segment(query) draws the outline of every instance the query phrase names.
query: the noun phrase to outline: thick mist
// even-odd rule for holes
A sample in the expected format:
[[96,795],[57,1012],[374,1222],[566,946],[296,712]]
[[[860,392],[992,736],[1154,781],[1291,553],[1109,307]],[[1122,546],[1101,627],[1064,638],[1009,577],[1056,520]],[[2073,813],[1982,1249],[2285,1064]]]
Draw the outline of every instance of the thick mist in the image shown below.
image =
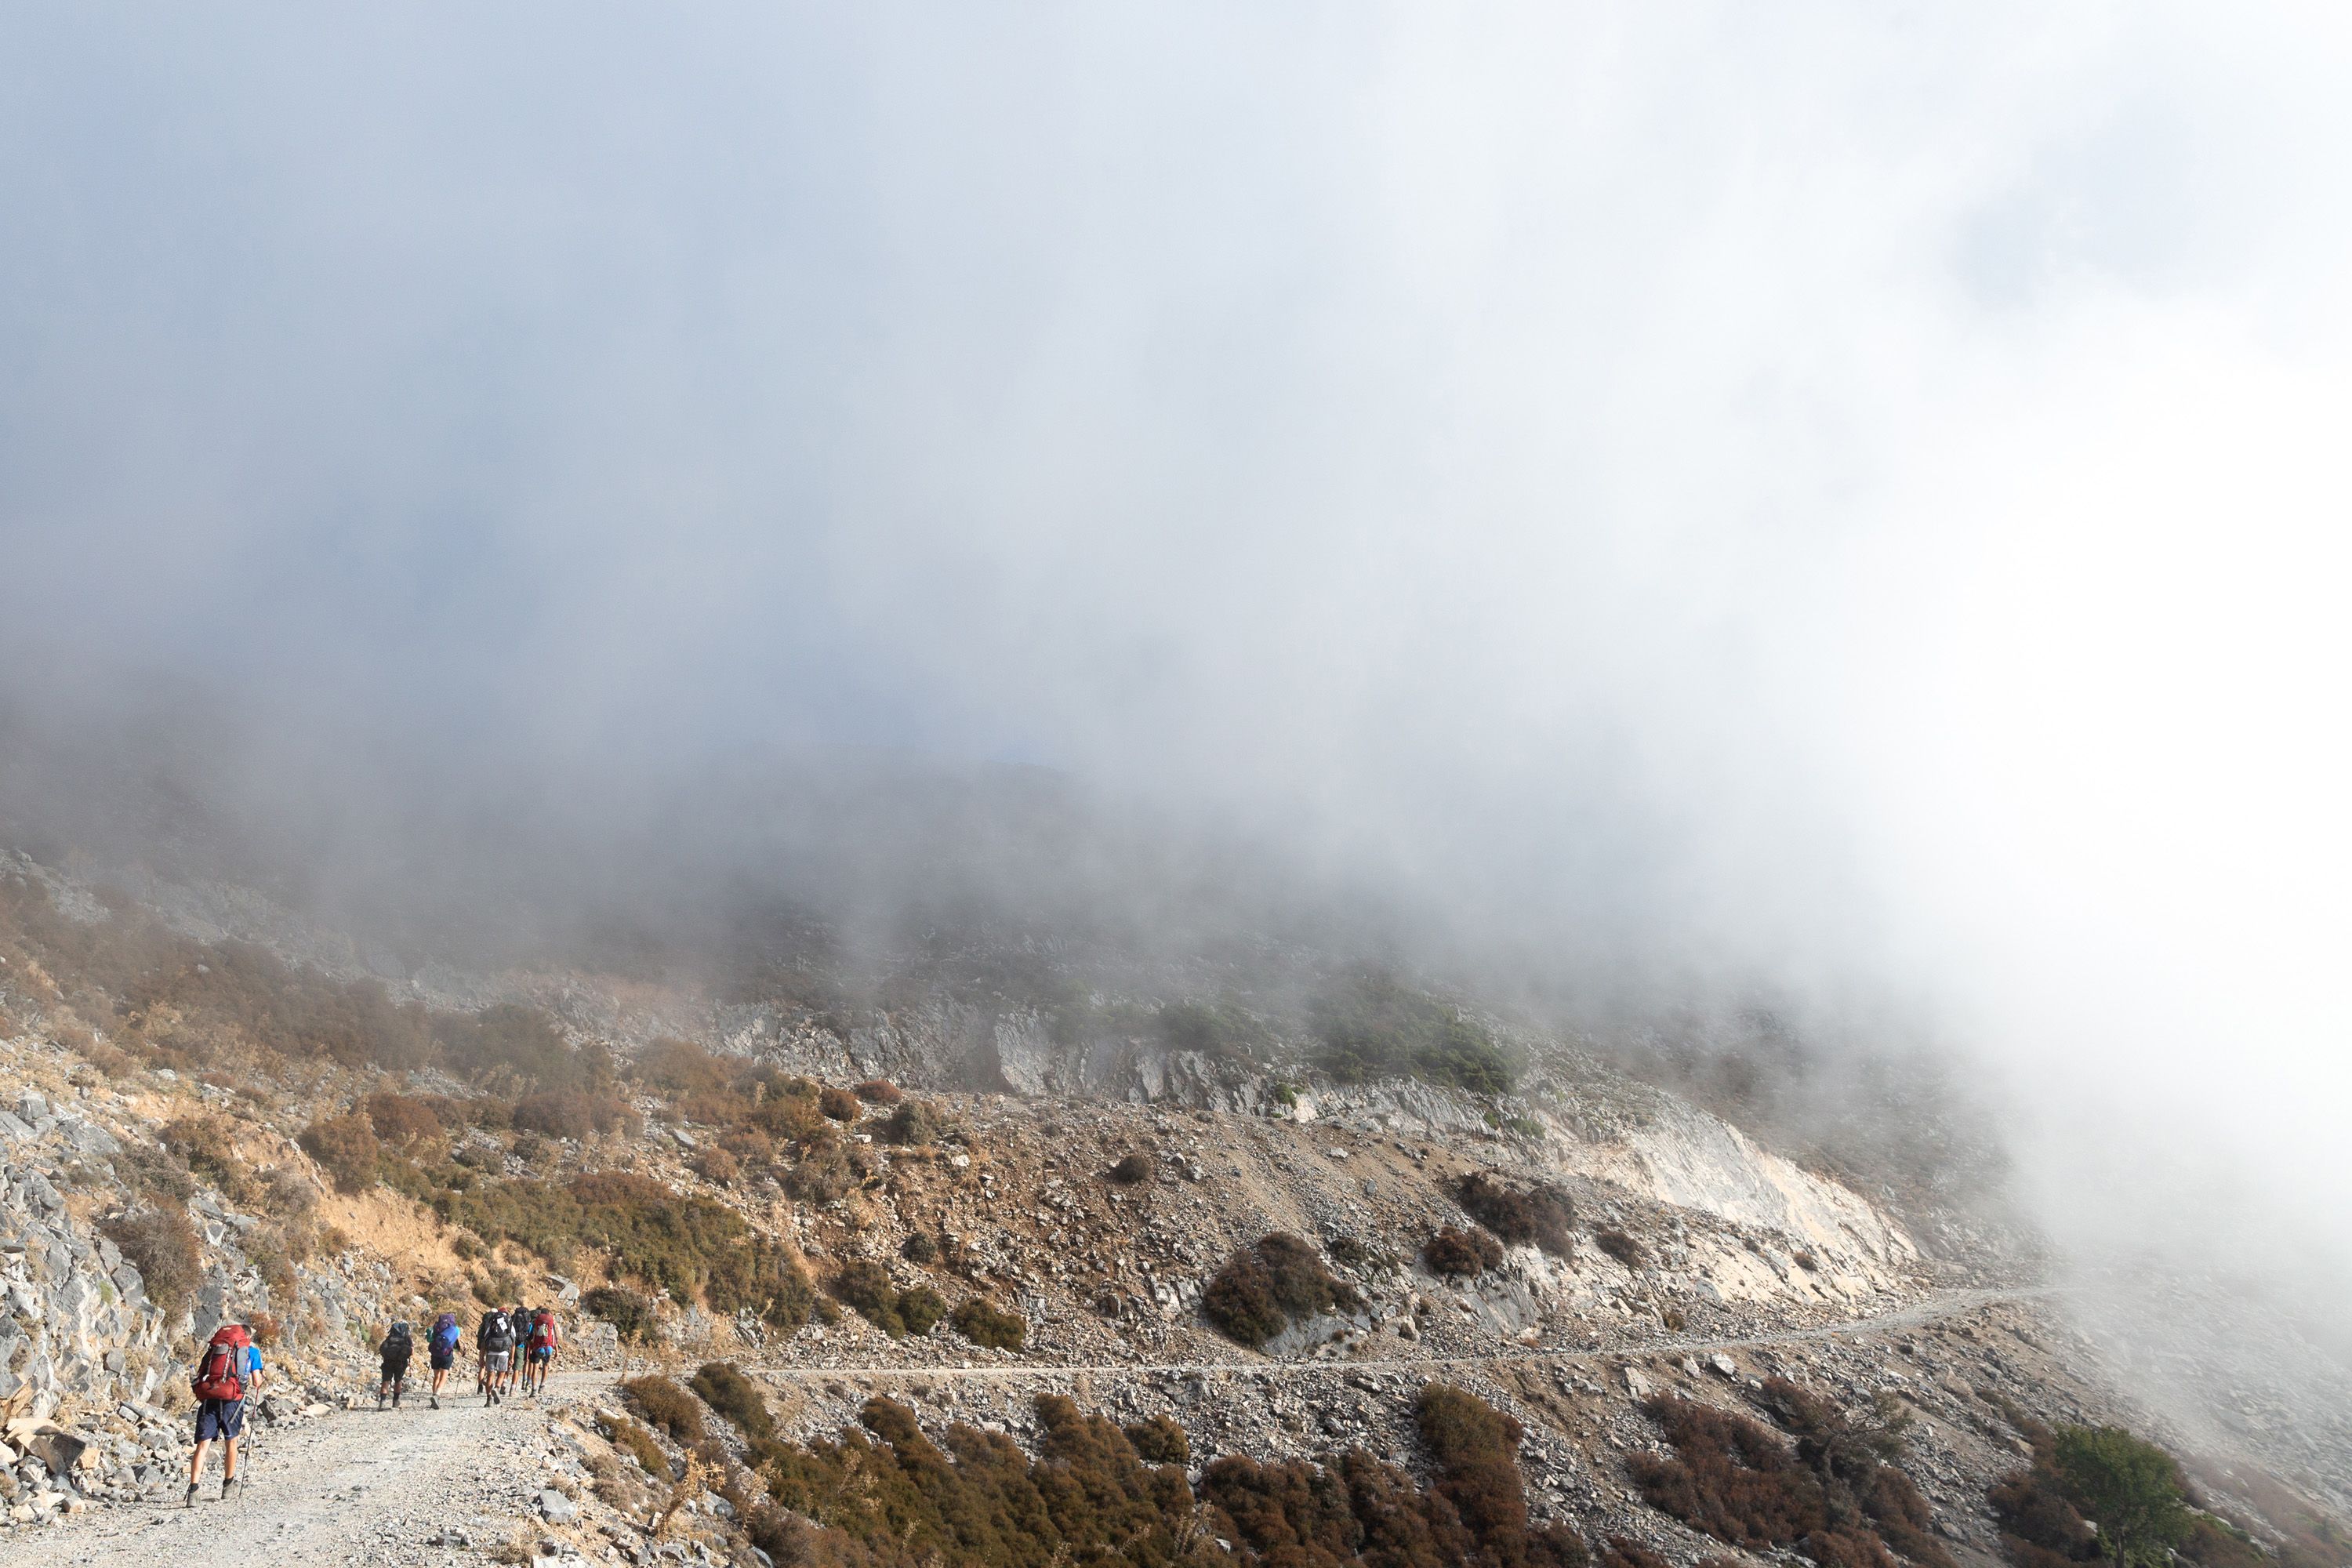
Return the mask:
[[[733,844],[725,802],[776,816],[761,782],[843,754],[1036,781],[1104,803],[1179,880],[1194,843],[1268,875],[1539,988],[1601,978],[1802,998],[1827,1017],[1896,1016],[1977,1063],[2012,1117],[2037,1212],[2072,1247],[2324,1283],[2351,1253],[2346,795],[2347,258],[2346,40],[2324,11],[2225,15],[2183,7],[1812,8],[1765,17],[1734,5],[698,8],[513,6],[324,16],[290,7],[7,14],[0,42],[0,658],[12,777],[58,813],[95,816],[151,735],[332,887],[440,874],[408,846],[519,822],[551,843]],[[975,875],[1019,882],[1041,854],[1011,841]],[[1087,857],[1088,888],[1119,883],[1127,848]],[[887,893],[837,841],[831,875]]]

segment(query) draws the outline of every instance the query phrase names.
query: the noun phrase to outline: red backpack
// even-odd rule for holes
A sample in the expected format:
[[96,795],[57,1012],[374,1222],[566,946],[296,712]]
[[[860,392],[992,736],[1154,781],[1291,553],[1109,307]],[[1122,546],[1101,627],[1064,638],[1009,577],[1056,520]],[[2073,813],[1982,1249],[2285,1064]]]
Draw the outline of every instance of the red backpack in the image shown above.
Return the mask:
[[529,1342],[530,1349],[551,1349],[555,1342],[555,1326],[551,1312],[542,1309],[535,1314]]
[[199,1399],[234,1402],[242,1399],[250,1341],[244,1325],[234,1323],[224,1325],[215,1332],[199,1361],[192,1381],[192,1391]]

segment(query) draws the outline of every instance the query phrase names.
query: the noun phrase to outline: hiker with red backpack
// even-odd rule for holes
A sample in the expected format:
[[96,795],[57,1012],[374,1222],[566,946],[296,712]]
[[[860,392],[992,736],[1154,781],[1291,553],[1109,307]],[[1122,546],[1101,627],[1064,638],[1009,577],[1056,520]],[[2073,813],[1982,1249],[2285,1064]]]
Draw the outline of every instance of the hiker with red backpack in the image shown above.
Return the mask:
[[524,1373],[527,1393],[542,1393],[561,1341],[552,1309],[541,1308],[530,1313]]
[[207,1448],[215,1438],[223,1444],[224,1468],[221,1500],[226,1501],[237,1488],[238,1439],[243,1428],[245,1403],[263,1381],[263,1361],[245,1324],[228,1321],[217,1330],[200,1356],[190,1385],[198,1402],[195,1422],[195,1442],[184,1505],[193,1508]]

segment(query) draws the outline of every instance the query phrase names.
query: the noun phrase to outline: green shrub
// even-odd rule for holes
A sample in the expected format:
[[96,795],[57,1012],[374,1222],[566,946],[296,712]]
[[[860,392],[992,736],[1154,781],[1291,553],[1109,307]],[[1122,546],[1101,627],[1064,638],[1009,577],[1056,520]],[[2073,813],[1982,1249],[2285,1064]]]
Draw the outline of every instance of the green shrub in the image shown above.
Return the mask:
[[667,1483],[674,1478],[669,1460],[652,1434],[637,1423],[624,1415],[600,1424],[600,1428],[615,1447],[629,1454],[649,1477]]
[[1019,1352],[1025,1347],[1026,1321],[1020,1315],[1002,1310],[985,1298],[974,1296],[959,1304],[950,1314],[950,1321],[957,1331],[974,1343],[988,1348]]
[[1162,1005],[1154,1016],[1153,1025],[1164,1048],[1195,1052],[1215,1059],[1250,1061],[1262,1055],[1267,1039],[1265,1029],[1249,1015],[1227,1004],[1212,1006],[1182,1001]]
[[667,1376],[656,1374],[633,1378],[622,1385],[626,1401],[639,1417],[682,1447],[689,1447],[705,1440],[706,1429],[702,1417],[702,1407],[692,1394]]
[[1556,1256],[1568,1257],[1572,1251],[1573,1202],[1565,1192],[1549,1185],[1516,1186],[1505,1184],[1486,1172],[1467,1173],[1455,1184],[1454,1194],[1465,1212],[1507,1245],[1536,1245]]
[[939,1258],[940,1249],[936,1240],[927,1232],[919,1230],[909,1234],[902,1244],[900,1250],[901,1256],[910,1261],[921,1265],[930,1264]]
[[186,1309],[202,1279],[202,1262],[198,1238],[184,1210],[152,1206],[107,1219],[99,1227],[140,1273],[145,1293],[172,1318]]
[[1202,1311],[1212,1323],[1238,1342],[1253,1347],[1263,1345],[1292,1322],[1333,1310],[1356,1310],[1362,1303],[1353,1289],[1329,1273],[1313,1247],[1297,1237],[1277,1232],[1265,1237],[1231,1259],[1203,1291]]
[[782,1183],[786,1194],[800,1203],[819,1206],[836,1201],[856,1186],[862,1178],[847,1153],[837,1147],[828,1147],[803,1157],[786,1174]]
[[919,1286],[898,1294],[897,1308],[908,1334],[918,1337],[927,1335],[932,1328],[947,1315],[947,1303],[938,1293],[928,1286]]
[[926,1146],[938,1141],[949,1126],[948,1119],[937,1107],[922,1101],[909,1100],[901,1103],[883,1125],[882,1137],[889,1143],[905,1146]]
[[1125,1434],[1139,1457],[1147,1464],[1185,1466],[1190,1460],[1189,1440],[1184,1429],[1165,1413],[1152,1415],[1143,1422],[1124,1427]]
[[703,1363],[688,1384],[710,1408],[733,1424],[745,1438],[756,1443],[771,1440],[774,1434],[774,1424],[759,1387],[730,1363],[714,1362]]
[[944,1301],[926,1286],[903,1293],[892,1287],[887,1269],[882,1264],[865,1258],[845,1263],[832,1283],[832,1293],[893,1338],[924,1334],[944,1313]]
[[1317,1064],[1338,1082],[1357,1083],[1385,1077],[1411,1076],[1482,1094],[1507,1091],[1516,1075],[1516,1066],[1483,1026],[1458,1011],[1404,987],[1384,975],[1365,976],[1318,1000],[1312,1011],[1314,1026],[1323,1047]]
[[654,1302],[643,1294],[619,1287],[606,1285],[593,1289],[583,1295],[581,1305],[591,1316],[612,1325],[622,1341],[634,1343],[645,1342],[658,1321]]
[[349,1194],[362,1192],[375,1184],[381,1146],[366,1116],[348,1114],[310,1123],[298,1137],[298,1144],[326,1171],[339,1192]]
[[595,1172],[560,1184],[532,1180],[482,1182],[467,1191],[437,1194],[433,1205],[445,1219],[488,1238],[516,1242],[561,1268],[583,1249],[602,1254],[613,1274],[660,1289],[680,1301],[700,1299],[716,1312],[753,1311],[773,1326],[790,1331],[804,1323],[814,1293],[797,1258],[774,1240],[752,1231],[740,1215],[706,1197],[680,1194],[656,1180],[629,1173]]

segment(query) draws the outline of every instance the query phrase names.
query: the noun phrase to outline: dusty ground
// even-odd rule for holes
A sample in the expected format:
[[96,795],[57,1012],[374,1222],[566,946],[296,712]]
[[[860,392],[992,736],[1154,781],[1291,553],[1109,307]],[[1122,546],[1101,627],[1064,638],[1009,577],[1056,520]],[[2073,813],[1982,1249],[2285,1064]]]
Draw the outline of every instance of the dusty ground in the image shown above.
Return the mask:
[[284,1433],[261,1431],[236,1501],[220,1503],[218,1460],[208,1455],[207,1472],[194,1509],[170,1502],[99,1509],[58,1522],[0,1533],[0,1565],[48,1568],[68,1564],[118,1568],[219,1568],[223,1564],[446,1564],[479,1563],[509,1538],[530,1542],[524,1525],[547,1479],[542,1462],[551,1416],[611,1386],[608,1377],[577,1373],[561,1377],[544,1400],[518,1398],[486,1410],[478,1398],[446,1399],[437,1413],[420,1401],[382,1413],[369,1407],[317,1420]]

